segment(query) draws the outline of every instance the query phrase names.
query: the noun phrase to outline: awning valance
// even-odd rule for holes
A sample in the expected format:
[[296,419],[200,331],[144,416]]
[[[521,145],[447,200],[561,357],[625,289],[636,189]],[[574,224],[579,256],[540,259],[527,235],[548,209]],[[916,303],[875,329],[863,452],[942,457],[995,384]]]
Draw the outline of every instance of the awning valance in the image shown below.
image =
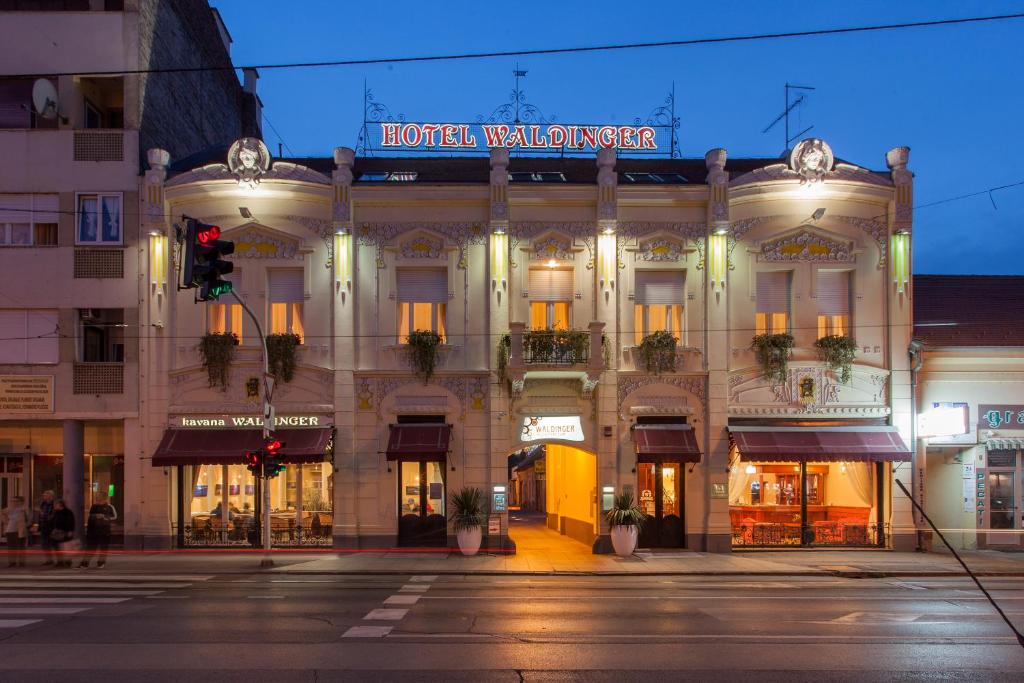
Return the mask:
[[[152,459],[154,466],[238,464],[243,464],[246,452],[260,449],[263,444],[262,429],[167,429]],[[275,429],[274,436],[286,444],[279,452],[283,461],[287,463],[309,463],[323,461],[331,446],[333,427],[304,429]]]
[[650,425],[635,425],[631,431],[638,462],[685,462],[696,463],[701,461],[701,454],[696,441],[696,436],[691,426],[683,424],[654,424]]
[[770,427],[739,426],[728,428],[731,442],[737,449],[742,461],[793,462],[886,461],[910,461],[911,454],[895,427]]
[[986,446],[988,451],[997,450],[1007,450],[1024,449],[1024,437],[1013,437],[1007,438],[989,438],[986,442]]
[[389,426],[390,432],[386,454],[387,460],[421,461],[434,462],[446,460],[450,442],[451,424],[393,424]]

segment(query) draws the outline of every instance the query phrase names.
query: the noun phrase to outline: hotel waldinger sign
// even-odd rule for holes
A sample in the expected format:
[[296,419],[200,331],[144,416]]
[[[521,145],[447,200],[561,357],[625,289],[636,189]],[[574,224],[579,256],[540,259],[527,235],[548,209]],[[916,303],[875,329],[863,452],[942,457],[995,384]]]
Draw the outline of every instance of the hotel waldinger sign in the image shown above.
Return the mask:
[[375,100],[371,90],[364,90],[364,117],[355,152],[360,155],[371,156],[376,152],[392,155],[397,152],[451,155],[484,154],[495,148],[506,148],[513,154],[551,156],[593,153],[602,148],[616,149],[620,155],[680,157],[677,129],[680,124],[675,112],[674,87],[661,105],[655,108],[645,117],[636,117],[629,123],[564,123],[547,116],[536,106],[528,102],[519,82],[527,72],[515,70],[515,84],[507,102],[497,107],[488,116],[480,115],[473,121],[410,121],[403,115],[393,113],[389,107]]

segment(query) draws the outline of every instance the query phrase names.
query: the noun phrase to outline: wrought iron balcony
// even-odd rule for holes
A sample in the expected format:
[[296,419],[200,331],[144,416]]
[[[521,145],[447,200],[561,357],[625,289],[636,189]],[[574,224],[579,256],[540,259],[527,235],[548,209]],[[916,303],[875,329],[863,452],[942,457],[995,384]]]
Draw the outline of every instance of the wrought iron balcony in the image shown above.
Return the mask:
[[511,380],[513,393],[521,392],[527,374],[534,374],[537,378],[555,376],[575,376],[581,378],[584,396],[589,397],[605,368],[603,322],[591,322],[588,330],[527,330],[525,323],[511,323],[509,333],[502,338],[499,345],[499,373]]

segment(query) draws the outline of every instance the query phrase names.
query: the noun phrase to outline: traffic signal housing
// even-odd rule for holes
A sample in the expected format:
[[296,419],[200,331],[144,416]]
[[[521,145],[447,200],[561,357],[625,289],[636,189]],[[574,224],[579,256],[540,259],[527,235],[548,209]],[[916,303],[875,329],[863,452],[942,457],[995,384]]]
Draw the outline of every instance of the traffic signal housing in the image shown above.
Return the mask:
[[263,464],[264,472],[264,476],[269,479],[278,475],[284,471],[285,467],[278,452],[285,444],[281,441],[273,437],[269,437],[264,440],[263,454],[264,460]]
[[260,451],[248,451],[245,455],[245,463],[248,471],[256,477],[262,476],[261,469],[261,455]]
[[191,218],[186,218],[183,284],[185,288],[199,288],[198,301],[216,300],[223,294],[229,293],[233,290],[232,283],[220,277],[233,272],[233,263],[223,260],[223,257],[234,253],[235,246],[233,241],[220,240],[221,232],[219,226],[207,224]]

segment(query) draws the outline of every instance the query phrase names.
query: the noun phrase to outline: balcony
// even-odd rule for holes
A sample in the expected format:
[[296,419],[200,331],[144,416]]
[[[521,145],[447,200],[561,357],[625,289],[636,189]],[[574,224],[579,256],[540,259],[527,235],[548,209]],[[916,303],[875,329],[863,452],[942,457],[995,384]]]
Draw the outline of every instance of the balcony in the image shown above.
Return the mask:
[[603,322],[591,322],[587,330],[549,330],[527,331],[525,323],[511,323],[509,333],[502,341],[504,357],[508,359],[503,364],[502,372],[511,382],[513,395],[520,395],[527,377],[541,379],[578,378],[581,383],[581,393],[586,398],[590,398],[605,368]]
[[41,192],[52,191],[54,187],[96,190],[96,178],[103,178],[103,190],[118,190],[136,187],[139,161],[138,143],[138,131],[117,129],[75,130],[16,129],[12,130],[0,130],[0,149],[4,150],[5,163],[0,166],[0,186],[11,192]]
[[124,364],[119,362],[78,362],[74,364],[73,379],[73,393],[90,395],[109,394],[124,394]]

